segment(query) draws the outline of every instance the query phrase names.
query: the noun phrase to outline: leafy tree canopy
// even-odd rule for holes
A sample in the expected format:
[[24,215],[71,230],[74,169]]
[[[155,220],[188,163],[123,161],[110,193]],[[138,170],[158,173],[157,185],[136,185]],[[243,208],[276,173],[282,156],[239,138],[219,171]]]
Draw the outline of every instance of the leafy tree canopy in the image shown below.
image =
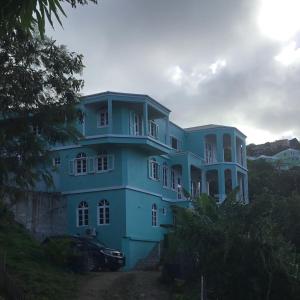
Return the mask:
[[62,143],[70,138],[74,140],[78,138],[78,133],[73,125],[76,120],[81,117],[81,112],[75,109],[75,104],[78,103],[79,92],[83,85],[83,81],[77,77],[83,70],[82,56],[69,51],[63,46],[56,45],[54,41],[48,38],[42,39],[21,29],[17,29],[8,33],[0,39],[0,192],[7,192],[11,190],[21,190],[34,187],[36,181],[43,179],[50,183],[51,177],[48,171],[48,146],[57,143]]
[[65,3],[70,4],[74,9],[78,5],[85,5],[89,3],[87,2],[97,3],[97,0],[5,0],[0,6],[0,35],[9,31],[16,28],[21,28],[27,31],[32,31],[36,24],[42,37],[45,32],[45,23],[47,19],[53,28],[53,17],[62,25],[61,19],[61,15],[66,16],[64,9],[62,8],[62,4]]

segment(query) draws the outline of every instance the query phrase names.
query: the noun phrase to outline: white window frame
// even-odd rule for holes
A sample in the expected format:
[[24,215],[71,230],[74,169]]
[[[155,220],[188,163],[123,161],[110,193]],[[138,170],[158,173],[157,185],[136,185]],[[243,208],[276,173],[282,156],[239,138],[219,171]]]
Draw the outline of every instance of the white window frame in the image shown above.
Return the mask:
[[41,135],[42,131],[41,127],[38,125],[32,125],[32,131],[34,135],[39,136]]
[[160,180],[159,171],[160,171],[160,166],[158,162],[157,163],[156,159],[152,158],[151,160],[150,158],[149,165],[149,178],[153,180],[158,181]]
[[[88,162],[86,154],[84,152],[80,152],[76,157],[74,160],[75,164],[75,169],[74,171],[75,175],[79,176],[81,175],[85,175],[87,174]],[[79,168],[81,170],[78,172]]]
[[152,227],[158,227],[158,219],[157,206],[154,202],[154,204],[152,204],[151,213]]
[[[114,169],[114,155],[110,154],[109,154],[105,151],[103,152],[97,156],[95,161],[96,167],[96,172],[99,173],[103,173],[108,172]],[[99,170],[99,160],[101,168]]]
[[168,165],[165,163],[164,162],[162,169],[162,176],[163,186],[164,188],[168,188],[169,187],[168,182],[169,184],[169,176],[168,178],[169,170]]
[[[88,203],[85,201],[81,201],[77,207],[77,227],[85,227],[89,225],[89,216]],[[80,215],[82,219],[81,218],[81,223],[80,220]]]
[[139,136],[142,135],[143,127],[142,123],[143,123],[142,115],[138,113],[134,113],[133,116],[133,133],[135,136]]
[[104,107],[104,108],[99,109],[97,113],[97,128],[103,128],[108,127],[109,123],[108,118],[108,108]]
[[153,137],[154,139],[158,139],[158,133],[159,127],[154,120],[150,120],[149,123],[149,136]]
[[[99,226],[103,226],[111,224],[110,223],[110,204],[108,200],[104,199],[100,201],[99,200],[97,207],[97,223]],[[102,218],[101,217],[102,214]],[[102,219],[102,223],[101,222]]]

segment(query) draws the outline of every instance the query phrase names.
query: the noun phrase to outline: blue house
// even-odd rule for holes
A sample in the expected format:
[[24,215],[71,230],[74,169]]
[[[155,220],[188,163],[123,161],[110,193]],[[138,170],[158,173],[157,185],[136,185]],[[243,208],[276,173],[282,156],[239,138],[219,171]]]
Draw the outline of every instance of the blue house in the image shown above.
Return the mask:
[[[163,238],[168,226],[173,223],[171,205],[189,206],[192,198],[204,193],[211,195],[221,203],[232,189],[239,187],[239,197],[244,201],[248,201],[248,192],[245,135],[234,127],[214,125],[201,126],[183,129],[168,120],[171,111],[147,95],[107,92],[82,97],[80,105],[85,117],[83,123],[77,125],[83,136],[77,144],[58,146],[53,149],[53,163],[57,171],[54,175],[56,191],[61,192],[67,200],[68,222],[68,234],[93,234],[100,241],[111,247],[122,250],[126,256],[126,268],[131,269],[155,247]],[[183,191],[189,191],[189,196]]]

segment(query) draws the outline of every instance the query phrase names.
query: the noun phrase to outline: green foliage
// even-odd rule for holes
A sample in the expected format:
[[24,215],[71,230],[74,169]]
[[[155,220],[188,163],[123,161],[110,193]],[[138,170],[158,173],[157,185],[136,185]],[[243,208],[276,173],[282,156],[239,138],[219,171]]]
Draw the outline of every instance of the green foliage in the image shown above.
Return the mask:
[[[295,274],[295,267],[297,263],[296,247],[293,239],[289,237],[290,226],[283,217],[287,212],[292,213],[292,208],[291,204],[295,205],[296,199],[291,202],[265,195],[250,204],[246,204],[236,201],[236,196],[232,195],[220,205],[217,205],[214,199],[204,196],[197,200],[193,209],[176,208],[176,226],[173,233],[168,236],[170,246],[166,253],[166,267],[170,269],[170,264],[180,264],[177,276],[187,279],[188,285],[193,282],[194,288],[200,292],[199,279],[204,276],[208,299],[220,299],[224,300],[243,299],[297,299],[297,290],[299,290],[299,280]],[[185,294],[192,295],[190,286]],[[296,214],[300,220],[300,210]]]
[[[51,175],[48,169],[49,159],[48,152],[49,146],[69,140],[77,141],[79,135],[74,126],[74,122],[82,118],[81,112],[74,107],[79,100],[79,92],[83,85],[83,81],[77,78],[83,69],[82,56],[68,51],[65,47],[56,45],[55,41],[46,38],[43,40],[38,37],[30,35],[22,30],[16,30],[7,34],[0,39],[0,167],[0,194],[4,192],[11,194],[13,190],[22,193],[24,189],[32,189],[37,181],[42,180],[51,185]],[[38,127],[40,134],[35,131]]]
[[97,0],[6,0],[0,7],[0,35],[13,30],[20,27],[24,30],[28,32],[34,28],[34,26],[37,26],[42,37],[45,32],[45,23],[47,19],[53,28],[53,15],[60,25],[62,26],[61,15],[66,16],[64,9],[62,8],[62,4],[65,3],[70,4],[74,8],[78,5],[85,5],[89,3],[87,2],[97,3]]
[[0,217],[0,255],[6,254],[6,260],[8,272],[13,278],[19,287],[24,291],[28,299],[47,299],[51,300],[58,299],[74,299],[74,295],[76,292],[76,283],[78,278],[74,274],[67,272],[56,266],[53,262],[49,262],[48,258],[45,254],[43,249],[39,244],[39,243],[32,239],[23,227],[15,223],[11,215],[7,214],[6,218]]

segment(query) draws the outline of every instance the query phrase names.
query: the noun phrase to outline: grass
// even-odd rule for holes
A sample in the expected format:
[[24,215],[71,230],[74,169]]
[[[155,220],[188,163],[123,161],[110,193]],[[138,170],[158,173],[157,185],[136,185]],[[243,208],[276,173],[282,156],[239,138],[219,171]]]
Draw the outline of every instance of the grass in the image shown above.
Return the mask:
[[8,272],[12,276],[18,287],[22,289],[27,296],[31,299],[35,299],[44,300],[49,299],[53,300],[58,299],[72,299],[76,298],[77,284],[79,276],[64,270],[52,264],[48,259],[39,243],[32,238],[22,226],[14,222],[12,217],[7,212],[3,213],[3,208],[0,214],[0,250],[6,254],[6,260]]

